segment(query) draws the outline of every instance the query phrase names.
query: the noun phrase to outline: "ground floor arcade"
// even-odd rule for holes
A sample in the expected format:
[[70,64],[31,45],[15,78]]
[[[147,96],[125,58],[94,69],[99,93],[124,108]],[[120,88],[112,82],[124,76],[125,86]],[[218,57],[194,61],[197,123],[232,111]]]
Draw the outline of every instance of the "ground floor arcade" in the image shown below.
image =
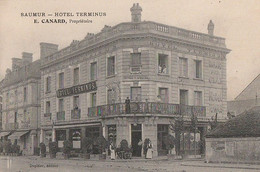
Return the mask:
[[[168,151],[164,142],[164,137],[169,134],[170,134],[179,139],[179,145],[180,153],[184,155],[204,154],[205,147],[204,138],[208,125],[205,119],[199,119],[196,133],[192,132],[190,128],[191,123],[189,118],[186,119],[184,125],[183,130],[178,137],[176,135],[170,128],[172,117],[165,116],[139,115],[130,115],[124,116],[119,116],[100,119],[98,122],[88,122],[77,124],[78,123],[70,124],[68,123],[58,124],[41,129],[41,133],[40,142],[44,142],[47,146],[47,152],[48,150],[48,143],[53,140],[57,141],[60,152],[63,145],[63,140],[72,140],[73,148],[76,152],[80,152],[82,137],[91,137],[93,140],[99,136],[103,135],[108,141],[113,143],[117,148],[123,139],[127,140],[129,145],[133,148],[133,156],[144,156],[142,148],[138,143],[148,138],[151,140],[153,147],[153,156],[167,155]],[[170,153],[175,154],[176,153],[175,148]],[[98,153],[93,146],[93,153]]]

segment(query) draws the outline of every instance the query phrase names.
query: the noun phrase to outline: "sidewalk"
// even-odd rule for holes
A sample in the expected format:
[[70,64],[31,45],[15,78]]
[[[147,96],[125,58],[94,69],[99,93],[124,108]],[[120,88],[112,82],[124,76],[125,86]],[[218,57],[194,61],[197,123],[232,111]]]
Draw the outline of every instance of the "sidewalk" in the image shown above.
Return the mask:
[[220,163],[206,163],[203,161],[186,161],[188,162],[183,162],[182,161],[181,166],[187,166],[198,167],[202,167],[219,168],[225,168],[242,169],[247,169],[256,170],[260,170],[260,165],[248,164],[242,164]]

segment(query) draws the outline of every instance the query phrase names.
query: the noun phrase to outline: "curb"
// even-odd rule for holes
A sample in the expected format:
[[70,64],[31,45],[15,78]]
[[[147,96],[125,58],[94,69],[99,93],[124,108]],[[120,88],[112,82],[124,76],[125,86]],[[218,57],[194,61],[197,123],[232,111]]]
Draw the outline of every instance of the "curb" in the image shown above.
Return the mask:
[[189,164],[181,163],[181,166],[185,166],[200,167],[204,167],[219,168],[224,168],[239,169],[245,169],[256,170],[260,170],[260,166],[258,167],[253,167],[237,166],[222,166],[225,164],[214,165],[216,164],[209,165]]

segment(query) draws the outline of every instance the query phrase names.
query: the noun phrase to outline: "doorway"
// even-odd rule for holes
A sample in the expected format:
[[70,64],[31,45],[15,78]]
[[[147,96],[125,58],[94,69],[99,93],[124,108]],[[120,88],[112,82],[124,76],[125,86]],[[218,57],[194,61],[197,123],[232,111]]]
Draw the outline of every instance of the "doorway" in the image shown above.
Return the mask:
[[132,124],[131,127],[131,143],[133,151],[132,156],[139,157],[141,157],[142,147],[142,145],[138,145],[139,142],[142,138],[142,125],[140,124]]

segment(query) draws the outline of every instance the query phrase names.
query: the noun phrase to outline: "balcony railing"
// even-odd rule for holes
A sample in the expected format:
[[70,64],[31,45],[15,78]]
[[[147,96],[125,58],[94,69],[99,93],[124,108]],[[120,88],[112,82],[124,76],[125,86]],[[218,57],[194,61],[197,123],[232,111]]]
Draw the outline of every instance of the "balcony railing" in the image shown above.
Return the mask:
[[13,130],[18,129],[18,123],[9,123],[5,124],[5,130]]
[[65,119],[65,111],[60,111],[62,112],[57,112],[57,121],[64,121]]
[[161,103],[153,102],[131,102],[130,105],[130,110],[129,108],[127,112],[126,109],[126,104],[124,103],[120,103],[107,105],[103,105],[95,107],[92,107],[88,109],[88,116],[92,117],[95,116],[109,116],[113,115],[130,114],[156,114],[175,115],[192,116],[193,114],[197,116],[206,116],[206,107],[202,106],[192,106],[176,104]]
[[75,120],[76,119],[80,119],[81,117],[81,110],[79,109],[74,109],[72,110],[71,111],[71,119]]

